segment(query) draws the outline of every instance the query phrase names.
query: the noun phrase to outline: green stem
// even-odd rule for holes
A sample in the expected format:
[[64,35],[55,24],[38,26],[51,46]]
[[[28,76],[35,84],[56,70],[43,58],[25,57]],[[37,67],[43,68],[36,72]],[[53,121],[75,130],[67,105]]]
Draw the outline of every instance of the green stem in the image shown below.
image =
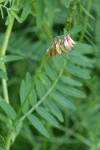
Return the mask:
[[45,99],[54,88],[57,83],[59,80],[62,74],[66,64],[66,60],[65,59],[63,67],[58,76],[54,83],[53,83],[51,87],[43,97],[39,100],[37,104],[28,111],[24,116],[20,118],[21,121],[25,119],[28,115],[34,111]]
[[5,99],[8,104],[9,102],[9,98],[8,94],[7,83],[5,79],[2,79],[2,86],[4,98]]
[[72,20],[72,18],[76,9],[76,5],[78,0],[73,0],[71,3],[70,11],[67,17],[66,25],[66,29],[69,31],[71,26]]
[[12,16],[11,15],[11,20],[9,20],[9,21],[6,32],[4,36],[4,37],[0,50],[0,56],[4,56],[5,55],[8,44],[11,32],[14,21],[14,17]]
[[9,131],[7,136],[6,143],[5,142],[4,150],[10,150],[10,145],[12,137],[13,132],[11,131]]
[[[12,15],[11,20],[9,20],[5,35],[4,34],[4,38],[0,49],[0,57],[4,56],[5,55],[9,40],[12,28],[14,20],[14,18]],[[5,99],[8,104],[9,102],[8,91],[7,87],[7,83],[5,79],[2,79],[2,84],[4,99]],[[6,68],[5,71],[6,73]],[[5,69],[5,66],[4,67]]]
[[36,74],[30,88],[25,98],[23,103],[20,108],[14,121],[13,124],[14,126],[16,124],[21,114],[22,110],[23,109],[25,105],[32,90],[39,76],[41,71],[46,59],[46,57],[44,57],[38,70],[36,73]]

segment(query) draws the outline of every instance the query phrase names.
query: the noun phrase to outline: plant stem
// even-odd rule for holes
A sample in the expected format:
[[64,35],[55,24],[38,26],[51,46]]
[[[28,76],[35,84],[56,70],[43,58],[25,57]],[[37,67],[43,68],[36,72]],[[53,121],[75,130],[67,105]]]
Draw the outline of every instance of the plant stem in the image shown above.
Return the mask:
[[0,56],[4,56],[5,55],[8,44],[11,32],[14,21],[14,17],[12,16],[11,15],[11,20],[9,20],[6,32],[4,36],[4,37],[0,50]]
[[9,98],[8,94],[7,83],[5,79],[2,79],[2,86],[4,98],[5,99],[8,104],[9,102]]
[[[4,38],[0,49],[0,57],[4,56],[5,55],[9,40],[12,28],[14,20],[14,18],[15,17],[11,16],[11,20],[9,20],[5,35],[4,34]],[[2,84],[4,99],[5,99],[8,104],[9,102],[8,91],[7,87],[7,83],[5,79],[2,79]],[[6,68],[5,71],[6,73]],[[5,66],[4,67],[5,69]]]
[[78,0],[72,0],[69,14],[68,13],[66,24],[66,28],[69,32],[71,26],[72,20],[72,18],[76,9],[76,5]]
[[7,134],[6,142],[4,148],[4,150],[10,150],[10,145],[12,137],[12,133],[13,135],[12,131],[8,131],[8,136]]

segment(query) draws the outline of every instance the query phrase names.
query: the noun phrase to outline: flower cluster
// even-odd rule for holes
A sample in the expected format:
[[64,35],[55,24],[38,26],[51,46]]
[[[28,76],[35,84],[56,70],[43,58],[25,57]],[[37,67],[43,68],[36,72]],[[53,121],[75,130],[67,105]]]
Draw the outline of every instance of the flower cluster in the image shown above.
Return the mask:
[[53,40],[53,41],[48,49],[47,48],[46,54],[46,58],[50,57],[48,56],[53,57],[51,56],[56,56],[57,53],[60,54],[63,52],[67,52],[71,50],[71,49],[75,43],[71,38],[69,35],[65,35],[61,37],[59,36]]

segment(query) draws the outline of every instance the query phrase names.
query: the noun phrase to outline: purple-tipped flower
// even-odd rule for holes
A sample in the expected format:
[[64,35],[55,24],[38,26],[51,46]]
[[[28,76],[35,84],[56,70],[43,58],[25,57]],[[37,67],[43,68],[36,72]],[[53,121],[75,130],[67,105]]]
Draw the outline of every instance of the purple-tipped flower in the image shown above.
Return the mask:
[[58,38],[54,39],[51,45],[48,49],[47,48],[46,55],[47,59],[50,55],[50,57],[55,56],[56,56],[57,53],[60,54],[63,52],[67,52],[71,50],[72,47],[73,49],[73,45],[76,44],[69,35],[65,35],[61,37],[56,37]]

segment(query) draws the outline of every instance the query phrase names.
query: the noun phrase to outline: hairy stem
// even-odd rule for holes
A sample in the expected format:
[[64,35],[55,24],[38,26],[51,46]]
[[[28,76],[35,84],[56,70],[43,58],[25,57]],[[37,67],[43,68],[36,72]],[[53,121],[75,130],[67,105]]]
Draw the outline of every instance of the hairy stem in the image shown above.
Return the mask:
[[52,91],[59,80],[63,72],[64,68],[66,64],[66,60],[65,59],[63,67],[58,76],[54,83],[53,83],[51,87],[46,93],[38,102],[35,106],[30,109],[24,116],[20,118],[21,122],[23,120],[31,113],[42,103],[49,94],[50,92],[51,94],[51,90]]
[[71,5],[69,15],[68,13],[66,24],[66,28],[69,32],[71,26],[72,18],[76,9],[76,5],[78,0],[72,0],[71,4],[69,5]]

